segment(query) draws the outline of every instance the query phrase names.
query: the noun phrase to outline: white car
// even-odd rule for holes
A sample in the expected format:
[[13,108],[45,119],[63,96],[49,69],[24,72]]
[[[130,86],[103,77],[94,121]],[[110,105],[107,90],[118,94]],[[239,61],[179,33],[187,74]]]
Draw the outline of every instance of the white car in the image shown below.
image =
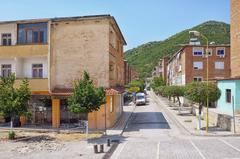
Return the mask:
[[136,96],[136,105],[145,105],[146,103],[146,98],[144,93],[137,93]]

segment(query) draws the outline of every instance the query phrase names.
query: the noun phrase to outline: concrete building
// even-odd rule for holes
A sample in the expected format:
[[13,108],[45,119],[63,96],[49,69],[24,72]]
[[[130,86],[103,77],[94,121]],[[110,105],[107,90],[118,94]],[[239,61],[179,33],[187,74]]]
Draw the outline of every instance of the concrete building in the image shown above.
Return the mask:
[[218,86],[222,93],[217,105],[218,105],[219,112],[220,111],[228,114],[232,114],[232,108],[233,104],[236,111],[236,112],[240,113],[240,100],[239,96],[240,84],[240,24],[240,1],[238,0],[231,0],[231,76],[229,79],[223,80],[219,80],[218,82]]
[[[167,70],[167,83],[170,85],[184,85],[196,81],[206,81],[207,75],[207,59],[205,55],[206,45],[185,45],[171,57],[168,63]],[[230,77],[230,45],[210,45],[209,48],[209,80],[224,79]]]
[[32,92],[31,107],[34,113],[32,122],[42,124],[50,124],[55,128],[59,128],[62,123],[67,123],[76,121],[78,117],[68,111],[66,101],[67,97],[72,93],[72,87],[74,81],[81,78],[84,70],[88,72],[95,85],[106,88],[107,100],[107,104],[97,112],[90,113],[88,116],[90,129],[101,129],[113,126],[116,121],[121,114],[122,110],[122,94],[123,89],[120,87],[124,85],[124,71],[123,48],[126,42],[116,21],[111,15],[98,15],[94,16],[71,17],[61,18],[39,19],[0,22],[0,40],[1,44],[0,49],[0,63],[1,67],[0,76],[8,76],[9,73],[15,73],[17,78],[16,88],[24,77],[29,79],[29,86]]
[[157,67],[156,65],[152,73],[153,78],[155,76],[160,77],[160,76],[165,80],[163,81],[167,81],[167,68],[169,57],[162,57],[164,58],[160,59],[157,65]]
[[124,60],[124,84],[126,85],[132,81],[133,80],[138,78],[138,74],[137,71],[136,71],[128,64],[127,60]]

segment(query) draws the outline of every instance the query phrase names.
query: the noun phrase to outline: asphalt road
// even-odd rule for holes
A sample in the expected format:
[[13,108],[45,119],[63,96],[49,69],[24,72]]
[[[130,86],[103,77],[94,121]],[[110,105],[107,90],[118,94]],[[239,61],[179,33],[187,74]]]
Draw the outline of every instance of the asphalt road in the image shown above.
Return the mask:
[[177,124],[171,116],[166,112],[164,110],[161,105],[158,105],[152,96],[149,95],[148,98],[149,103],[144,106],[137,106],[129,121],[123,134],[123,138],[111,158],[116,159],[184,159],[228,159],[232,158],[233,159],[240,158],[240,137],[198,137],[189,135],[182,127]]

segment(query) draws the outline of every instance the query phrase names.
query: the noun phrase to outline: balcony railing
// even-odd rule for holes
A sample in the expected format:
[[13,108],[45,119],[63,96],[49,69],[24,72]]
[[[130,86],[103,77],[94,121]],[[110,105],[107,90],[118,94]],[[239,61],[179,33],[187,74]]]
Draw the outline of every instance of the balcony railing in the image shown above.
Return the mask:
[[48,54],[48,45],[42,45],[36,44],[38,45],[31,44],[33,45],[20,45],[4,46],[0,46],[0,58],[6,58],[23,57],[33,57],[37,56],[38,57],[43,56],[47,56]]

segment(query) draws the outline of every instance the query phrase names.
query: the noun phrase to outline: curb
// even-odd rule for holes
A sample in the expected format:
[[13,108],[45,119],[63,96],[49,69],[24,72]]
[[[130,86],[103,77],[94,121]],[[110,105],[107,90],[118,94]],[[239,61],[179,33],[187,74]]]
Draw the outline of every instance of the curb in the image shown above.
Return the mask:
[[[186,126],[179,121],[172,113],[172,112],[163,106],[164,107],[164,111],[165,110],[171,114],[172,118],[174,118],[175,121],[180,125],[181,125],[182,129],[183,127],[185,131],[186,130],[190,135],[196,136],[209,137],[239,137],[240,135],[240,134],[204,134],[194,133],[187,128],[186,127]],[[159,99],[160,100],[158,96],[153,92],[152,93],[155,98],[156,98],[158,103],[159,103]]]

